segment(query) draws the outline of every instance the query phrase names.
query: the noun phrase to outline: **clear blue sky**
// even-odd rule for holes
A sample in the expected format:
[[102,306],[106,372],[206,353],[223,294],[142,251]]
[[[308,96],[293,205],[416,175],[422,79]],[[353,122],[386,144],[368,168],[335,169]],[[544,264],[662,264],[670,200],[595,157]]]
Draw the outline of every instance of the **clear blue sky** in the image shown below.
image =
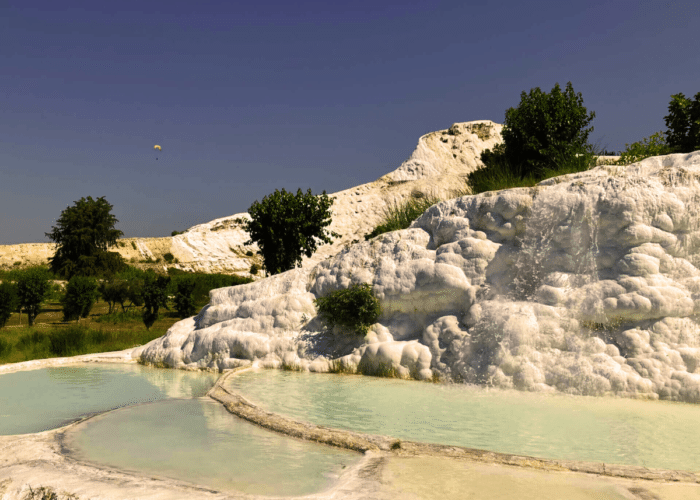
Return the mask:
[[[165,236],[196,224],[247,210],[252,202],[279,188],[334,192],[373,180],[394,169],[410,155],[420,135],[463,121],[489,119],[502,123],[506,108],[519,105],[520,93],[537,86],[548,92],[555,84],[571,81],[590,111],[596,111],[591,140],[614,151],[664,128],[670,95],[681,92],[690,97],[700,91],[700,3],[696,1],[497,1],[491,2],[395,0],[314,1],[161,0],[149,1],[1,0],[0,5],[0,244],[42,242],[61,211],[83,196],[107,197],[126,237]],[[154,154],[153,144],[161,144],[162,152]]]

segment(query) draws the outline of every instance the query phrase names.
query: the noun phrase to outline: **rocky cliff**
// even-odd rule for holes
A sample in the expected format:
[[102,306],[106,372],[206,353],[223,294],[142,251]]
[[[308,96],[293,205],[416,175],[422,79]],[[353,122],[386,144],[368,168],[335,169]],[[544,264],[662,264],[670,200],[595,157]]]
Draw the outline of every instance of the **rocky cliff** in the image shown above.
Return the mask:
[[[627,166],[601,166],[588,171],[543,181],[537,186],[460,197],[432,206],[409,228],[350,245],[332,258],[246,285],[212,291],[210,304],[196,317],[177,322],[165,336],[136,351],[143,361],[178,367],[227,368],[253,360],[269,366],[294,365],[316,371],[337,370],[394,374],[421,379],[438,378],[534,391],[556,391],[592,395],[606,394],[700,402],[700,151],[692,154],[655,157]],[[325,329],[316,314],[313,299],[353,283],[370,283],[383,306],[382,316],[363,338]],[[430,174],[429,166],[416,162],[391,174],[405,179]]]

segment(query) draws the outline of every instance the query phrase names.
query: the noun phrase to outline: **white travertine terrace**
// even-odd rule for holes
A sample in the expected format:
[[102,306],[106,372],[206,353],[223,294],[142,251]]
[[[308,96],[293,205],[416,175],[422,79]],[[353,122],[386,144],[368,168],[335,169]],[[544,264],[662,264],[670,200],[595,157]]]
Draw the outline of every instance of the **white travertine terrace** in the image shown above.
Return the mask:
[[[296,364],[316,372],[337,368],[371,374],[389,369],[401,376],[425,379],[433,377],[534,391],[559,391],[590,395],[612,394],[700,402],[700,327],[696,318],[700,305],[700,152],[651,158],[629,166],[601,166],[591,170],[545,181],[533,188],[520,188],[458,198],[432,206],[409,228],[349,246],[330,259],[246,285],[212,291],[210,304],[196,317],[176,323],[165,336],[137,351],[144,361],[178,367],[226,368],[253,360],[265,365]],[[323,330],[312,300],[353,283],[370,283],[383,306],[383,315],[364,338]]]

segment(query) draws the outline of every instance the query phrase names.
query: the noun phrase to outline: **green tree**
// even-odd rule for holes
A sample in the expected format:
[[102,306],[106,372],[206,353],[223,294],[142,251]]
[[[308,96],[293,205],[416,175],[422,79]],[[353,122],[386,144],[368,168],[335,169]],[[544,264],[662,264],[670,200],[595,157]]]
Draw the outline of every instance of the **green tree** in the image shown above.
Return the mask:
[[29,326],[33,325],[35,319],[39,312],[41,304],[45,299],[51,290],[51,276],[48,270],[40,267],[34,267],[16,273],[17,280],[16,286],[20,307],[27,312]]
[[10,318],[13,311],[17,310],[19,306],[19,297],[18,297],[15,285],[5,281],[0,286],[0,328],[4,327],[7,322]]
[[191,277],[187,276],[183,276],[177,280],[175,296],[175,308],[180,318],[187,318],[194,315],[196,310],[194,295],[193,293],[196,286],[195,280]]
[[125,280],[121,279],[110,278],[102,282],[99,287],[99,293],[102,298],[109,306],[108,314],[110,314],[114,311],[116,304],[120,304],[124,312],[124,303],[128,298],[128,284]]
[[109,247],[117,244],[117,239],[123,235],[122,231],[113,228],[118,221],[111,213],[112,207],[102,196],[95,201],[91,196],[76,201],[74,207],[67,207],[61,214],[51,232],[44,234],[57,244],[56,252],[50,260],[50,267],[53,272],[62,277],[70,278],[75,275],[99,275],[117,272],[125,266],[124,261],[118,253],[106,251]]
[[158,315],[160,307],[167,307],[167,295],[166,290],[171,278],[164,276],[157,276],[152,272],[147,274],[143,287],[143,300],[144,308],[142,316],[144,323],[148,330],[158,318]]
[[517,108],[509,108],[506,112],[504,126],[502,131],[503,147],[484,151],[481,158],[487,166],[492,164],[507,165],[511,172],[520,177],[532,175],[536,178],[542,178],[547,170],[554,170],[577,160],[578,155],[591,155],[591,148],[587,142],[593,127],[586,128],[595,116],[594,112],[589,113],[583,105],[582,93],[575,93],[572,84],[568,82],[563,92],[557,82],[549,94],[544,92],[538,87],[531,89],[529,93],[522,92],[520,103]]
[[673,151],[677,153],[689,153],[700,149],[700,92],[695,95],[694,100],[685,97],[683,93],[672,95],[669,105],[669,114],[663,118],[668,129],[665,133],[666,135],[666,141]]
[[61,302],[63,310],[64,321],[76,320],[80,318],[87,318],[94,304],[99,296],[98,285],[96,278],[86,276],[74,276],[69,281],[67,285],[65,294]]
[[327,196],[325,190],[320,196],[314,196],[310,189],[304,194],[300,188],[295,195],[282,189],[263,198],[262,202],[255,201],[248,210],[251,220],[242,222],[244,228],[249,234],[250,240],[244,244],[258,243],[266,271],[270,274],[277,274],[301,265],[303,255],[310,257],[317,249],[319,245],[332,242],[332,237],[340,236],[326,229],[331,223],[331,207],[335,199]]

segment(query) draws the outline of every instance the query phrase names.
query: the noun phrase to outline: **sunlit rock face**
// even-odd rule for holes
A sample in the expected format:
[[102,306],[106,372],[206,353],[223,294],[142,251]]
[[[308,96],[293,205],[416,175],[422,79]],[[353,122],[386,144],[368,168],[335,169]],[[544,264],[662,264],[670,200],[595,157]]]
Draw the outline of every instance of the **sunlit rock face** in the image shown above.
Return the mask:
[[[651,158],[630,166],[603,166],[581,173],[548,180],[533,188],[521,188],[458,198],[431,207],[407,230],[388,233],[350,247],[312,268],[298,269],[251,284],[212,291],[210,304],[195,318],[176,323],[164,337],[154,341],[138,352],[144,360],[179,367],[227,368],[252,359],[269,366],[294,365],[317,371],[336,369],[427,379],[434,378],[534,391],[557,391],[590,395],[611,394],[700,402],[700,270],[700,152]],[[384,311],[364,338],[323,329],[312,300],[354,283],[371,283]]]

